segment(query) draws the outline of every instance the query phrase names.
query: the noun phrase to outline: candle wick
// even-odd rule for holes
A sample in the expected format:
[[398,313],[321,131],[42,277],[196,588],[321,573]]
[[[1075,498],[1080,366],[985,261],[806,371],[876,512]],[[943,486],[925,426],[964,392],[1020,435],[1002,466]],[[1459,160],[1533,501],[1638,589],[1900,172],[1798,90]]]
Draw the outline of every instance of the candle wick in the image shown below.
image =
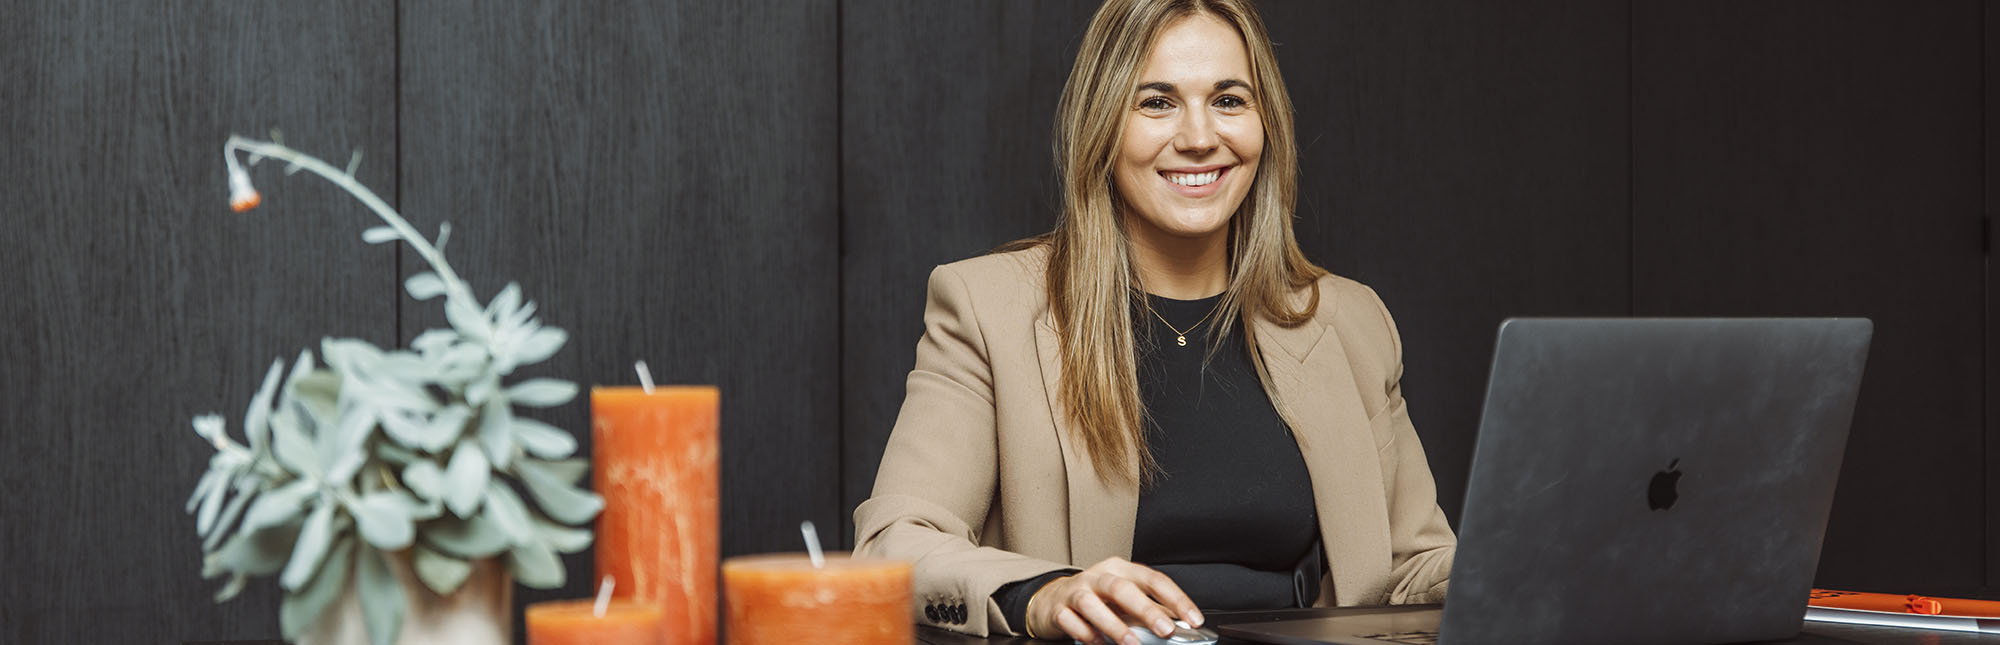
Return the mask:
[[593,610],[594,617],[601,619],[605,616],[615,583],[615,578],[607,574],[602,581]]
[[635,362],[635,370],[637,371],[639,379],[645,393],[649,395],[653,394],[655,390],[655,385],[647,365],[642,359]]
[[823,555],[814,524],[810,521],[804,521],[801,525],[801,529],[812,564],[816,568],[823,568],[824,564]]

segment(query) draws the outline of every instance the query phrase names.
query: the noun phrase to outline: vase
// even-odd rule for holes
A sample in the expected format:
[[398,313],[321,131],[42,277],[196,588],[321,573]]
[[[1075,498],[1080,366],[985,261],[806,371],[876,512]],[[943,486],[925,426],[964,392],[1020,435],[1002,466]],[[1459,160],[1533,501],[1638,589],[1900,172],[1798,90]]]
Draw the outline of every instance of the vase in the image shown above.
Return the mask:
[[[496,557],[474,561],[472,571],[459,589],[448,596],[440,596],[429,589],[416,577],[407,551],[392,553],[390,568],[401,586],[407,607],[396,641],[397,645],[467,644],[503,644],[511,642],[512,583],[503,565]],[[297,645],[370,645],[369,634],[354,582],[350,579],[340,597],[326,609],[316,624],[300,635]]]

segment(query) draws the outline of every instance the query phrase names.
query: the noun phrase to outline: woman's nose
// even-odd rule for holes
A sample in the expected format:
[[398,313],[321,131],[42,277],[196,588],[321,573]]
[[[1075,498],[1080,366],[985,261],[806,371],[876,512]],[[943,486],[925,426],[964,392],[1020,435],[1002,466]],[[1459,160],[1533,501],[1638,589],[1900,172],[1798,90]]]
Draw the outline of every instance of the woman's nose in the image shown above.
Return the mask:
[[1174,145],[1178,151],[1197,156],[1208,153],[1217,147],[1217,138],[1211,116],[1206,110],[1190,110],[1181,118],[1174,140]]

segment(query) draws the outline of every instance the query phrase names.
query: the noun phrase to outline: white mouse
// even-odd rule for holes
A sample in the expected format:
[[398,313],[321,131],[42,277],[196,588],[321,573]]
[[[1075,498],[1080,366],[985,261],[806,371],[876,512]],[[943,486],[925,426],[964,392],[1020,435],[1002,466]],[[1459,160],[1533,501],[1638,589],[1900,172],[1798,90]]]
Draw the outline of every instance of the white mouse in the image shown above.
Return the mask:
[[[1195,628],[1184,621],[1176,620],[1174,633],[1169,638],[1161,638],[1142,625],[1129,625],[1128,629],[1141,645],[1215,645],[1219,638],[1217,634],[1204,628]],[[1076,645],[1083,645],[1080,641]]]

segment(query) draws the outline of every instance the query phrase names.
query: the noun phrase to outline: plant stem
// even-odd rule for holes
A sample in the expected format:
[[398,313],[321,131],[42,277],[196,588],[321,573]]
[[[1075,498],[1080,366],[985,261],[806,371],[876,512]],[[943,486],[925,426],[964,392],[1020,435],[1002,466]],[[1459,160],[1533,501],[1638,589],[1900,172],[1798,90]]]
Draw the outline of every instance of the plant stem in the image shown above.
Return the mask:
[[466,284],[460,279],[446,262],[440,251],[374,192],[354,179],[352,175],[321,160],[278,143],[248,139],[233,134],[225,144],[225,155],[230,173],[244,173],[243,169],[237,164],[236,151],[241,150],[259,156],[283,160],[319,175],[348,192],[373,211],[402,237],[437,273],[445,284],[450,298],[462,298],[476,306],[478,302]]

